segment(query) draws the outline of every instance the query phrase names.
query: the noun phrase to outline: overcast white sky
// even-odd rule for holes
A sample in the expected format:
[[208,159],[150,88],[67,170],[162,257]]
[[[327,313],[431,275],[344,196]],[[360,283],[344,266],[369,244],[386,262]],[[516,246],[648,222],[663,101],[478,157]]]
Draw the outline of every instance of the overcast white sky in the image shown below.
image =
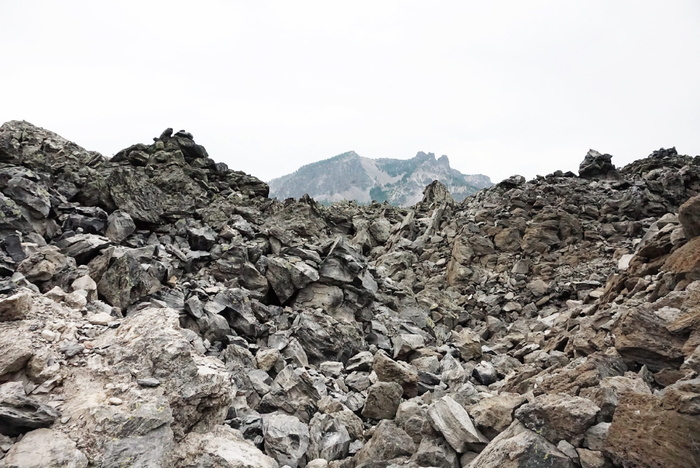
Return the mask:
[[108,156],[135,142],[149,142],[166,127],[189,130],[214,159],[267,180],[296,170],[299,166],[351,150],[368,157],[410,158],[420,151],[449,155],[452,166],[466,173],[487,173],[495,182],[516,173],[530,177],[559,169],[576,171],[588,148],[610,153],[618,167],[662,147],[676,146],[680,153],[700,155],[700,0],[662,0],[360,1],[74,1],[0,0],[0,92],[0,122],[22,118]]

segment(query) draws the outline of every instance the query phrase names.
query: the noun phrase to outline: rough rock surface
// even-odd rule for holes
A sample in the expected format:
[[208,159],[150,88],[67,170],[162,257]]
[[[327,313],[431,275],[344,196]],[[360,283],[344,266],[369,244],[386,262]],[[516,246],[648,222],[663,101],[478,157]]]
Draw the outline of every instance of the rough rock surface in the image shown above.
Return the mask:
[[700,193],[700,159],[661,149],[627,166],[615,169],[608,155],[589,152],[580,175],[558,172],[528,181],[516,175],[457,203],[441,183],[430,183],[419,202],[408,209],[384,204],[318,204],[311,198],[271,200],[265,183],[215,162],[188,132],[167,130],[150,144],[137,144],[108,159],[28,123],[12,121],[0,129],[0,466],[278,467],[351,468],[399,465],[444,467],[700,467],[700,383],[700,244],[697,197]]

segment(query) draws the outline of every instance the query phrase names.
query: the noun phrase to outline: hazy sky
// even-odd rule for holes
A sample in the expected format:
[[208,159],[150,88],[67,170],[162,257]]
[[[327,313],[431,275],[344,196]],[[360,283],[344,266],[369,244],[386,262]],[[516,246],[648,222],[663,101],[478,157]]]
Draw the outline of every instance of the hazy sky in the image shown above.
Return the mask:
[[420,151],[449,155],[452,166],[466,173],[485,173],[497,181],[517,172],[528,177],[561,169],[575,171],[589,148],[614,155],[613,162],[620,166],[662,147],[676,146],[680,153],[700,155],[700,0],[662,0],[362,1],[71,1],[0,0],[0,91],[0,122],[22,118],[108,156],[135,142],[148,142],[167,127],[189,130],[214,159],[267,180],[296,170],[299,166],[351,150],[368,157],[410,158]]

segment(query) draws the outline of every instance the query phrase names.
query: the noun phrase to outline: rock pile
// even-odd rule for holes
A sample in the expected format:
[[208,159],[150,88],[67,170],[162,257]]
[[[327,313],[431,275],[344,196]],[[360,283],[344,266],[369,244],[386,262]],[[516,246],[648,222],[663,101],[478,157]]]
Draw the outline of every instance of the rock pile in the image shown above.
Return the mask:
[[558,172],[529,181],[516,175],[457,204],[440,184],[430,184],[422,201],[412,208],[344,203],[324,207],[310,199],[270,200],[264,182],[214,162],[187,132],[167,130],[150,145],[137,144],[108,159],[25,122],[9,122],[0,127],[0,466],[267,467],[359,468],[395,465],[434,467],[700,467],[700,160],[665,149],[623,168],[614,168],[610,157],[590,150],[578,175]]

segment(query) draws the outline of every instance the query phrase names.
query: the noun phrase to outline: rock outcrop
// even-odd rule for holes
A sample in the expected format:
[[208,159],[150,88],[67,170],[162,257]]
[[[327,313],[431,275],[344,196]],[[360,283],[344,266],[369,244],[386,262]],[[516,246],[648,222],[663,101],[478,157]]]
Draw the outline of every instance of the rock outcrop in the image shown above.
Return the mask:
[[108,159],[25,122],[7,122],[0,133],[0,466],[287,467],[338,468],[385,467],[391,465],[457,467],[700,467],[700,219],[700,160],[664,149],[622,168],[613,167],[610,156],[590,151],[579,174],[557,172],[528,181],[517,175],[457,203],[441,183],[430,184],[419,203],[407,208],[375,203],[363,206],[347,202],[324,206],[310,198],[271,200],[264,182],[214,162],[188,132],[166,131],[149,145],[137,144]]

